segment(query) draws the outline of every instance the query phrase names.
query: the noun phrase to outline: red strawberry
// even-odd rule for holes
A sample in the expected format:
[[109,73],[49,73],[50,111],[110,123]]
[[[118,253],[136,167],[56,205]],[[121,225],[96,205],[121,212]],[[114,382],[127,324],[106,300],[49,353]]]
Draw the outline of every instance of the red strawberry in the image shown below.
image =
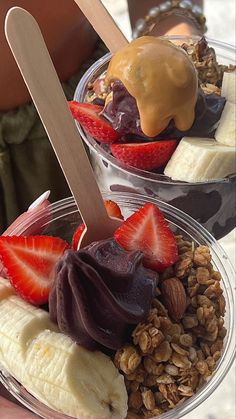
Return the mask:
[[166,165],[173,153],[177,145],[177,140],[162,140],[164,141],[159,141],[143,143],[127,143],[111,144],[111,151],[113,156],[126,165],[128,165],[144,170],[152,170]]
[[47,302],[49,294],[54,278],[54,269],[57,262],[64,252],[69,246],[65,241],[59,238],[46,236],[30,236],[26,237],[22,236],[2,236],[0,239],[0,258],[7,271],[7,276],[18,293],[26,300],[33,304],[39,305]]
[[[123,220],[123,216],[121,212],[120,208],[114,201],[110,200],[105,200],[104,202],[107,212],[110,217],[118,218],[122,220]],[[79,241],[82,234],[85,228],[85,226],[84,224],[80,224],[78,228],[76,230],[73,236],[72,241],[72,248],[75,250],[77,250]]]
[[115,240],[126,250],[141,250],[144,254],[144,264],[145,266],[160,272],[177,261],[178,255],[176,240],[165,219],[158,207],[150,203],[146,203],[143,207],[129,217],[116,231],[114,235]]
[[74,118],[81,124],[85,131],[98,141],[104,143],[112,143],[116,141],[120,138],[120,134],[114,130],[110,123],[103,118],[99,116],[104,107],[87,103],[81,103],[74,101],[70,101],[69,104],[70,109]]
[[78,247],[78,244],[80,240],[81,236],[85,229],[85,224],[83,223],[81,223],[77,228],[74,233],[72,239],[72,246],[73,250],[77,251]]
[[120,207],[114,201],[110,200],[105,200],[104,202],[108,215],[111,217],[117,218],[123,220],[123,215],[122,215]]

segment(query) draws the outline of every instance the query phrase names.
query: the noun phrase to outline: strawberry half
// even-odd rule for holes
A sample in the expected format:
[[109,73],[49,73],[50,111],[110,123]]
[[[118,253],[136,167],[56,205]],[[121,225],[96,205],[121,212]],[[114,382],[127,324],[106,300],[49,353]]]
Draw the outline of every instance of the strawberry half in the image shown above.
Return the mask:
[[74,101],[69,101],[69,105],[71,112],[73,116],[82,126],[86,132],[90,135],[96,140],[103,143],[112,143],[119,140],[120,134],[114,130],[112,126],[103,118],[99,116],[104,107],[98,105],[94,105],[89,103],[81,103]]
[[31,236],[25,237],[21,236],[3,237],[0,237],[0,258],[7,272],[7,276],[13,286],[22,297],[30,303],[38,305],[46,303],[54,280],[54,269],[59,259],[63,254],[65,250],[69,247],[65,241],[59,238],[46,236]]
[[130,251],[133,250],[141,250],[144,254],[144,265],[147,267],[160,272],[162,271],[176,262],[178,258],[178,253],[176,240],[165,219],[158,207],[151,203],[147,203],[141,208],[133,214],[115,231],[114,238],[123,248]]
[[114,157],[115,157],[124,164],[128,165],[144,170],[151,170],[159,168],[166,165],[173,153],[177,145],[177,140],[162,140],[164,141],[159,141],[143,143],[127,143],[111,144],[111,151]]
[[[110,217],[117,218],[123,220],[123,216],[121,212],[120,208],[114,201],[110,200],[105,200],[104,203],[105,206],[108,214]],[[79,249],[78,248],[78,244],[85,227],[84,223],[83,223],[79,225],[74,234],[72,240],[72,248],[75,250]]]

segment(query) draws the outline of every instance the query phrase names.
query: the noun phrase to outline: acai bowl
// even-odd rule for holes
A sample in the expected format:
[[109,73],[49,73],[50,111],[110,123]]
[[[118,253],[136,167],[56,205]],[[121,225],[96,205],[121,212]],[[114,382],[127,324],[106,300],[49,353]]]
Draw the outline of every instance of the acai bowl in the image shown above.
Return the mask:
[[[88,147],[91,163],[101,190],[106,191],[126,191],[140,193],[152,197],[156,197],[182,210],[190,215],[199,222],[217,239],[223,237],[231,231],[236,225],[235,207],[236,167],[236,162],[231,164],[233,168],[227,176],[204,181],[190,181],[174,180],[157,170],[150,171],[137,168],[124,163],[113,156],[106,144],[100,144],[90,135],[86,131],[78,121],[76,121],[77,126],[81,136]],[[92,85],[97,78],[106,70],[111,59],[111,55],[107,54],[93,65],[85,74],[78,85],[73,99],[78,102],[82,102],[86,101]],[[235,65],[235,49],[233,46],[209,39],[207,41],[210,48],[214,48],[218,62],[224,65]],[[197,42],[200,38],[187,39],[183,37],[170,37],[171,41],[185,43]],[[191,160],[190,165],[194,166]]]
[[[229,370],[235,357],[235,305],[233,291],[235,286],[233,269],[225,253],[213,237],[198,223],[186,214],[164,202],[148,197],[136,194],[127,194],[113,193],[103,195],[104,200],[117,203],[125,219],[127,219],[146,205],[158,206],[178,241],[181,261],[187,262],[191,252],[195,254],[191,273],[186,271],[186,275],[180,272],[183,266],[174,266],[176,278],[184,284],[187,293],[188,307],[182,320],[171,320],[163,302],[157,303],[157,299],[148,318],[136,327],[133,340],[124,345],[115,353],[107,352],[107,356],[114,360],[114,364],[124,378],[129,398],[129,411],[125,417],[112,415],[105,416],[104,419],[113,418],[123,419],[141,417],[170,419],[183,416],[192,411],[207,399],[219,385]],[[39,377],[35,376],[34,388],[22,383],[14,377],[14,372],[1,365],[0,381],[20,402],[42,418],[51,419],[67,419],[71,417],[56,408],[57,397],[54,398],[54,410],[48,401],[52,395],[50,385],[50,347],[46,348],[41,340],[40,344],[48,363],[40,364],[41,371]],[[58,237],[71,243],[74,233],[82,221],[73,198],[68,198],[55,203],[38,213],[38,218],[33,217],[33,221],[40,229],[40,234],[52,237]],[[12,236],[27,236],[32,228],[32,220],[29,216],[28,221],[20,223],[12,232]],[[173,277],[173,272],[166,271],[160,273],[159,284],[164,294],[163,285]],[[199,388],[194,387],[196,380],[190,381],[195,389],[191,389],[186,378],[190,370],[197,375]],[[36,384],[43,377],[47,377],[48,393],[44,394],[41,385],[39,390]],[[154,356],[151,346],[146,346],[147,330],[155,348],[155,366],[151,360]],[[144,367],[146,374],[146,382],[138,381]],[[59,375],[61,380],[67,369],[66,361]],[[155,406],[149,404],[156,387]],[[14,312],[12,318],[5,316],[5,323],[11,321],[13,330]],[[144,394],[141,405],[137,394],[140,390]],[[104,417],[87,412],[85,417]],[[38,330],[34,329],[34,338],[38,348],[37,336]],[[131,357],[128,363],[124,360],[124,354]],[[211,271],[211,279],[202,277]],[[198,281],[193,280],[194,272],[197,273]],[[152,381],[155,376],[158,381],[154,386]],[[0,332],[5,325],[1,321]],[[169,327],[167,335],[164,331],[165,327]],[[97,378],[90,376],[91,383]],[[10,355],[6,353],[6,359],[11,359]],[[4,297],[0,301],[0,311]],[[201,338],[203,330],[206,338]],[[175,391],[177,381],[179,390]],[[138,404],[134,408],[134,399]],[[139,356],[141,363],[136,362]],[[163,322],[162,327],[157,321]],[[158,319],[154,316],[158,312]],[[145,410],[146,417],[141,410]],[[57,362],[61,364],[60,357]],[[157,339],[158,334],[161,340]],[[29,349],[31,344],[29,339]]]

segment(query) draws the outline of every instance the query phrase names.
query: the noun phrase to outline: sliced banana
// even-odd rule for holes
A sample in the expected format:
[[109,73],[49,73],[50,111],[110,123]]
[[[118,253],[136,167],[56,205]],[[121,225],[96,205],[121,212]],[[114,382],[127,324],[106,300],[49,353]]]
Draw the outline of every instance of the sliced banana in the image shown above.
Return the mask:
[[29,347],[26,365],[30,380],[33,384],[32,388],[36,390],[43,396],[43,400],[52,407],[62,411],[66,414],[74,417],[85,418],[103,419],[114,418],[120,419],[126,417],[127,407],[127,395],[124,384],[124,380],[110,359],[105,355],[100,352],[91,352],[72,342],[70,338],[62,334],[49,331],[42,331],[35,339]]
[[232,147],[236,147],[236,104],[228,101],[226,103],[219,122],[219,125],[215,133],[215,138],[219,143]]
[[221,95],[226,98],[226,100],[232,103],[236,104],[236,72],[224,72],[222,86]]
[[0,362],[30,393],[50,407],[67,415],[80,419],[124,419],[127,414],[127,394],[123,376],[121,376],[109,357],[98,351],[91,352],[76,344],[68,337],[58,332],[57,327],[50,321],[48,313],[27,303],[17,296],[8,281],[0,278]]
[[14,375],[21,381],[24,381],[27,374],[25,367],[25,362],[27,354],[28,346],[33,338],[41,331],[48,328],[55,328],[53,324],[50,321],[48,313],[26,303],[17,296],[15,295],[11,295],[0,301],[0,349],[2,353],[2,362],[7,370]]
[[199,182],[222,178],[236,171],[235,148],[222,145],[213,140],[205,138],[190,138],[184,137],[180,142],[177,148],[173,154],[164,171],[164,174],[174,180],[189,182]]

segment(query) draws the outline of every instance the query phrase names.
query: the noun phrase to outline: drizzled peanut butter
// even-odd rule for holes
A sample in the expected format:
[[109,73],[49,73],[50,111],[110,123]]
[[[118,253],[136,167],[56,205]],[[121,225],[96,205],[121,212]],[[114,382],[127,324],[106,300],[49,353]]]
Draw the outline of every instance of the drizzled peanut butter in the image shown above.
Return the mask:
[[184,51],[169,41],[163,40],[155,37],[145,36],[134,41],[114,55],[109,65],[106,78],[106,83],[109,84],[113,81],[118,79],[122,82],[128,91],[136,100],[140,115],[141,127],[145,135],[153,137],[159,134],[168,126],[169,122],[173,119],[177,128],[182,131],[188,130],[193,125],[195,114],[194,110],[197,98],[197,89],[198,85],[197,74],[194,66]]

